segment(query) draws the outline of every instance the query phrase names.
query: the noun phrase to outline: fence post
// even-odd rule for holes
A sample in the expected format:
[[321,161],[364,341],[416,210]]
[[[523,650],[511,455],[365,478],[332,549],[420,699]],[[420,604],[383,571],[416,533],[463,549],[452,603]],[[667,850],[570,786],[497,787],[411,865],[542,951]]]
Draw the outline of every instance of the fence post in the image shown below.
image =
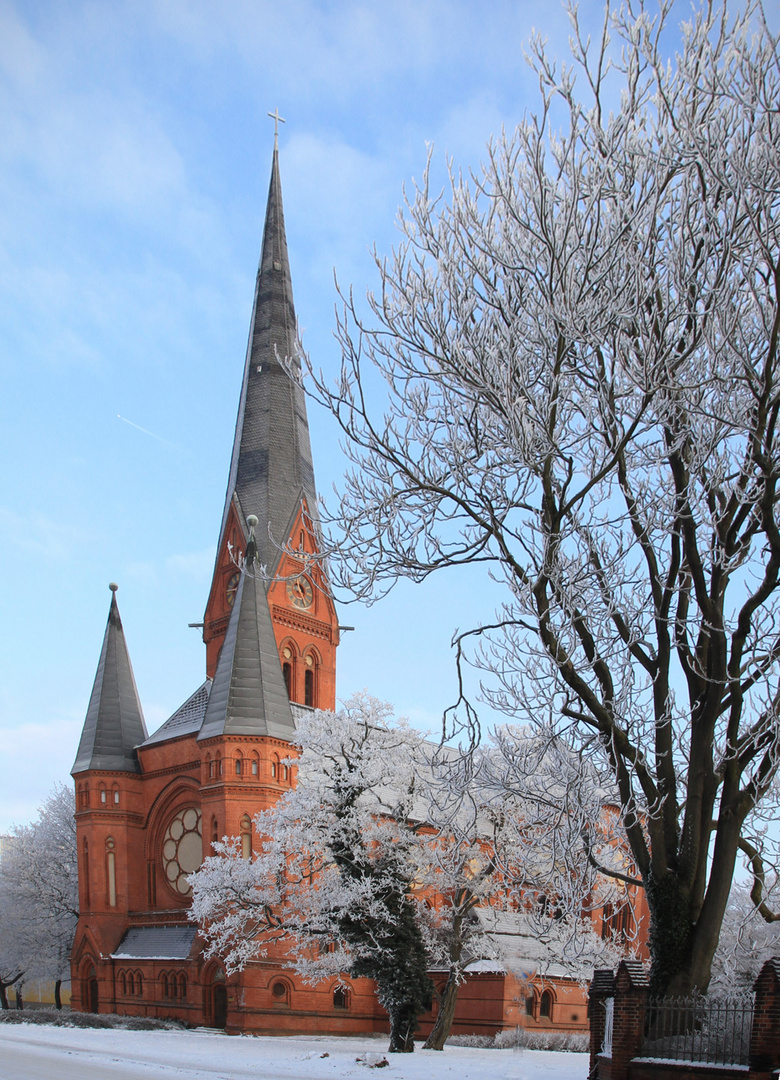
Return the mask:
[[602,1051],[605,1030],[606,1008],[606,1000],[614,998],[615,990],[614,975],[610,969],[596,969],[590,986],[588,998],[588,1012],[590,1035],[590,1067],[589,1076],[597,1077],[597,1060]]
[[761,1072],[768,1073],[780,1066],[780,958],[775,957],[765,962],[754,984],[755,1000],[750,1047],[749,1064],[751,1072]]
[[615,979],[615,996],[611,1080],[629,1080],[629,1062],[637,1056],[641,1047],[644,1030],[645,1010],[649,987],[649,979],[641,962],[634,960],[623,960],[618,967]]

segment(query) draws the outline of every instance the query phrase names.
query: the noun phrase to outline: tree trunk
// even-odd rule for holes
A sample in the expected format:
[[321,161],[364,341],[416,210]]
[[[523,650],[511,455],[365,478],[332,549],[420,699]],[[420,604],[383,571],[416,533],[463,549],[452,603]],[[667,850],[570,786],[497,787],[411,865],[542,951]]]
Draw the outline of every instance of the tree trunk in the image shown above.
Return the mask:
[[0,1006],[3,1011],[7,1011],[9,1008],[8,1000],[6,990],[6,983],[0,980]]
[[450,1034],[457,1002],[458,989],[459,985],[457,972],[451,969],[441,997],[438,1017],[430,1034],[424,1044],[423,1049],[443,1050],[446,1041]]
[[55,1007],[58,1011],[62,1009],[61,990],[62,979],[57,979],[55,982],[54,989]]
[[390,1013],[391,1026],[389,1052],[394,1053],[414,1053],[414,1035],[418,1025],[416,1014],[410,1014],[409,1009],[402,1006],[399,1010]]

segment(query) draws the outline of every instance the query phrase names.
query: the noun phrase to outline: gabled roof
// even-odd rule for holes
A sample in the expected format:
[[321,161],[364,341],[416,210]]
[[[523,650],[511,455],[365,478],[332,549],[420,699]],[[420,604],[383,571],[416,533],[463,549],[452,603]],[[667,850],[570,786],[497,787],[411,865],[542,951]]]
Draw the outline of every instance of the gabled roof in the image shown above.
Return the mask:
[[288,357],[297,363],[298,350],[297,329],[285,231],[277,148],[274,151],[261,256],[257,278],[246,359],[217,558],[221,554],[230,505],[234,504],[247,538],[246,516],[256,514],[261,524],[257,538],[259,562],[272,576],[280,559],[280,546],[287,542],[297,513],[305,499],[309,517],[316,521],[316,492],[304,393],[298,382],[292,379],[281,363]]
[[130,661],[116,598],[116,586],[111,584],[112,598],[101,654],[75,763],[71,771],[72,775],[91,769],[139,772],[139,765],[135,747],[146,739],[147,731]]
[[159,729],[146,739],[142,746],[145,747],[199,731],[203,721],[212,683],[211,679],[207,679],[163,724]]
[[187,959],[190,955],[197,928],[188,926],[131,927],[127,930],[115,952],[110,955],[114,958],[181,960]]
[[202,725],[198,736],[200,740],[222,735],[248,735],[269,736],[290,740],[294,734],[295,726],[276,644],[264,582],[251,558],[241,573]]

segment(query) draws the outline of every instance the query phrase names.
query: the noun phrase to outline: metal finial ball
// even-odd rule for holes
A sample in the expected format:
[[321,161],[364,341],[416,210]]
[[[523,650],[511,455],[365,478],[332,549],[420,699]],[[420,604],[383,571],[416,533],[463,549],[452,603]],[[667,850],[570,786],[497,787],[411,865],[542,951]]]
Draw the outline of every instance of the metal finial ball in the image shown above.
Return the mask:
[[254,529],[258,523],[258,518],[254,515],[248,515],[246,520],[249,527]]
[[118,589],[119,585],[114,582],[110,582],[109,585],[109,589],[113,592],[115,593]]

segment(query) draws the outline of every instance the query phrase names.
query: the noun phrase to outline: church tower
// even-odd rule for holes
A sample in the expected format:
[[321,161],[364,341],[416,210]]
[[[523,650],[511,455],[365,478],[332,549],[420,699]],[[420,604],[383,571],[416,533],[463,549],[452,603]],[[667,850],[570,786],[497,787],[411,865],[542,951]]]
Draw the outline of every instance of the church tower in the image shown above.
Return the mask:
[[335,708],[335,655],[338,638],[337,616],[321,559],[315,484],[285,231],[277,145],[275,141],[267,208],[225,502],[220,525],[214,571],[203,622],[207,679],[155,733],[148,737],[118,610],[114,585],[103,647],[74,767],[81,909],[72,955],[73,1008],[176,1016],[188,1022],[245,1028],[255,1018],[280,1007],[266,976],[230,987],[218,962],[205,960],[188,913],[191,900],[189,877],[223,836],[238,837],[245,858],[253,852],[253,816],[276,802],[295,782],[293,741],[297,716],[311,708]]
[[256,516],[256,573],[264,579],[269,611],[290,701],[312,707],[335,708],[335,651],[338,640],[338,625],[334,605],[318,558],[319,529],[313,466],[304,393],[298,380],[300,369],[298,336],[286,239],[277,149],[275,145],[263,238],[226,497],[221,523],[213,578],[204,618],[208,678],[213,678],[240,580],[239,555],[246,551],[250,529],[248,518]]

